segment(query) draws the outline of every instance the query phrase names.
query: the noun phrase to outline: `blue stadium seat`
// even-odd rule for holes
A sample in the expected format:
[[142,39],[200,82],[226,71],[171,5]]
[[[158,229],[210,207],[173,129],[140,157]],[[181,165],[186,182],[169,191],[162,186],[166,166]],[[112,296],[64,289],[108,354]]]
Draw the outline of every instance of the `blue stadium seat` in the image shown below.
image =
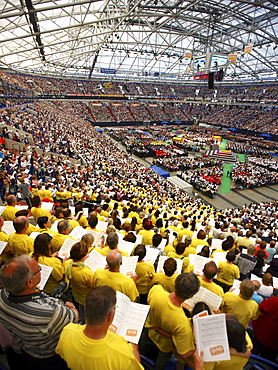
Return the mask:
[[252,354],[251,354],[250,358],[247,364],[245,365],[244,370],[278,370],[278,364],[276,363],[274,363],[262,357]]
[[141,360],[141,364],[144,368],[146,370],[151,370],[155,369],[156,365],[156,363],[150,359],[142,355],[140,356]]

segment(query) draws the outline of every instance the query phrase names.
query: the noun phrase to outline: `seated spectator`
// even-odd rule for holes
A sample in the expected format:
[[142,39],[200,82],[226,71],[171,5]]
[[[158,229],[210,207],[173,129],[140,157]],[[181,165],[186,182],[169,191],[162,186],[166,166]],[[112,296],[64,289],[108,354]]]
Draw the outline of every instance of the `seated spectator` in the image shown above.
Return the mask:
[[247,254],[243,254],[243,253],[238,254],[235,260],[234,264],[237,265],[240,271],[240,280],[243,280],[249,277],[250,277],[250,273],[251,271],[255,266],[257,262],[256,258],[254,256],[255,252],[255,248],[253,245],[249,245],[247,249]]
[[165,291],[169,292],[170,293],[174,292],[174,287],[175,281],[178,275],[178,274],[175,273],[177,268],[177,264],[176,260],[172,258],[168,258],[164,263],[163,266],[164,273],[158,272],[154,274],[154,276],[151,281],[151,286],[156,285],[161,285]]
[[260,288],[258,292],[258,293],[263,295],[264,296],[272,296],[273,292],[273,279],[271,274],[269,273],[265,273],[262,278],[262,283]]
[[260,282],[256,280],[252,280],[252,282],[254,286],[255,290],[251,298],[251,300],[255,301],[258,305],[259,304],[263,301],[263,299],[257,292],[260,288],[261,287],[261,283]]
[[229,251],[226,255],[226,262],[221,261],[218,263],[217,276],[215,282],[216,283],[222,287],[225,294],[231,288],[234,283],[234,279],[239,279],[240,275],[239,269],[238,266],[234,265],[235,257],[236,259],[235,252],[233,251]]
[[49,218],[50,220],[51,218],[51,214],[46,210],[42,208],[41,207],[42,202],[39,196],[34,196],[31,200],[33,206],[31,209],[31,213],[36,223],[38,222],[38,218],[44,216]]
[[144,229],[139,231],[138,234],[143,236],[142,240],[142,244],[147,245],[152,245],[152,238],[155,233],[151,230],[152,228],[152,223],[151,221],[147,221],[143,223],[143,227]]
[[209,245],[206,240],[205,242],[206,236],[206,234],[204,230],[199,230],[197,234],[197,236],[196,238],[192,238],[191,248],[192,246],[193,248],[194,246],[195,250],[198,245],[202,245],[209,246]]
[[68,239],[72,240],[76,240],[75,239],[68,235],[71,230],[69,222],[65,220],[61,221],[59,221],[57,227],[58,233],[56,233],[52,235],[52,248],[53,252],[59,251],[64,242]]
[[254,269],[250,272],[253,273],[255,275],[260,276],[258,277],[262,276],[262,269],[265,263],[265,251],[263,249],[259,249],[257,252],[256,257],[255,257],[257,261],[255,267],[254,265]]
[[136,286],[140,295],[140,303],[145,304],[147,304],[147,298],[151,283],[153,277],[155,273],[154,268],[154,266],[150,263],[143,262],[146,255],[146,247],[142,244],[138,244],[134,251],[134,256],[138,256],[138,260],[135,272],[136,272],[137,275]]
[[213,279],[217,272],[217,267],[214,261],[211,261],[206,263],[204,267],[202,276],[199,276],[200,284],[203,287],[209,290],[215,294],[221,297],[225,296],[224,295],[223,288],[213,282]]
[[34,240],[27,235],[27,230],[29,226],[29,221],[27,217],[23,216],[19,216],[13,221],[13,225],[15,230],[15,233],[10,234],[8,240],[8,245],[10,249],[13,256],[19,256],[23,254],[29,254],[33,252]]
[[62,332],[56,351],[66,362],[70,369],[92,369],[92,363],[95,368],[110,369],[121,369],[144,370],[140,363],[140,357],[137,345],[129,343],[121,337],[108,329],[114,318],[116,306],[116,294],[114,290],[107,286],[95,288],[87,297],[85,313],[86,325],[82,326],[78,325],[67,325]]
[[3,217],[4,221],[13,221],[16,217],[15,215],[18,210],[15,206],[17,203],[16,197],[13,195],[8,195],[6,199],[7,205],[3,211],[1,215]]
[[266,251],[268,252],[269,256],[267,257],[265,261],[268,263],[271,261],[276,253],[276,247],[275,249],[276,242],[274,241],[270,241],[269,246],[266,247]]

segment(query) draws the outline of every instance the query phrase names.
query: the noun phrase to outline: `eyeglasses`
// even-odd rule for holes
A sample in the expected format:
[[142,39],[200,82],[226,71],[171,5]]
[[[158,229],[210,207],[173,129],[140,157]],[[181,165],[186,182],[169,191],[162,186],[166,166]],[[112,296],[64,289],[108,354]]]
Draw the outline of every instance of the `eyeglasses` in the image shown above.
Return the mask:
[[42,270],[41,266],[38,271],[37,271],[31,276],[33,277],[37,274]]

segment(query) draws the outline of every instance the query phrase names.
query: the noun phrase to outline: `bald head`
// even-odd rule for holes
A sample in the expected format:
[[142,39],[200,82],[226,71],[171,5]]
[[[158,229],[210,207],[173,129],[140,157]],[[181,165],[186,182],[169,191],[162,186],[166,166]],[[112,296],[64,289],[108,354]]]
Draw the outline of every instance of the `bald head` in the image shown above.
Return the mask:
[[27,230],[29,225],[29,221],[27,217],[25,216],[19,216],[14,219],[13,224],[14,228],[17,233],[23,233]]
[[14,206],[16,203],[16,197],[13,195],[9,195],[8,197],[7,195],[6,201],[8,206]]
[[122,262],[122,254],[116,249],[114,250],[113,250],[107,254],[106,259],[109,269],[110,270],[112,271],[119,270],[120,266]]
[[252,280],[252,282],[255,288],[255,291],[259,290],[259,289],[261,286],[260,282],[256,280]]

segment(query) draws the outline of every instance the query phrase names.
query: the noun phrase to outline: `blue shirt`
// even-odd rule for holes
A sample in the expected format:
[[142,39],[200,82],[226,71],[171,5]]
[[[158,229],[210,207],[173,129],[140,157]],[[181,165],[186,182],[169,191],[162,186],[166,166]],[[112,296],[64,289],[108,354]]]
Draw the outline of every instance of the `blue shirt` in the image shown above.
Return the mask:
[[254,292],[251,298],[251,300],[255,301],[258,305],[259,304],[263,301],[263,298],[255,292]]

